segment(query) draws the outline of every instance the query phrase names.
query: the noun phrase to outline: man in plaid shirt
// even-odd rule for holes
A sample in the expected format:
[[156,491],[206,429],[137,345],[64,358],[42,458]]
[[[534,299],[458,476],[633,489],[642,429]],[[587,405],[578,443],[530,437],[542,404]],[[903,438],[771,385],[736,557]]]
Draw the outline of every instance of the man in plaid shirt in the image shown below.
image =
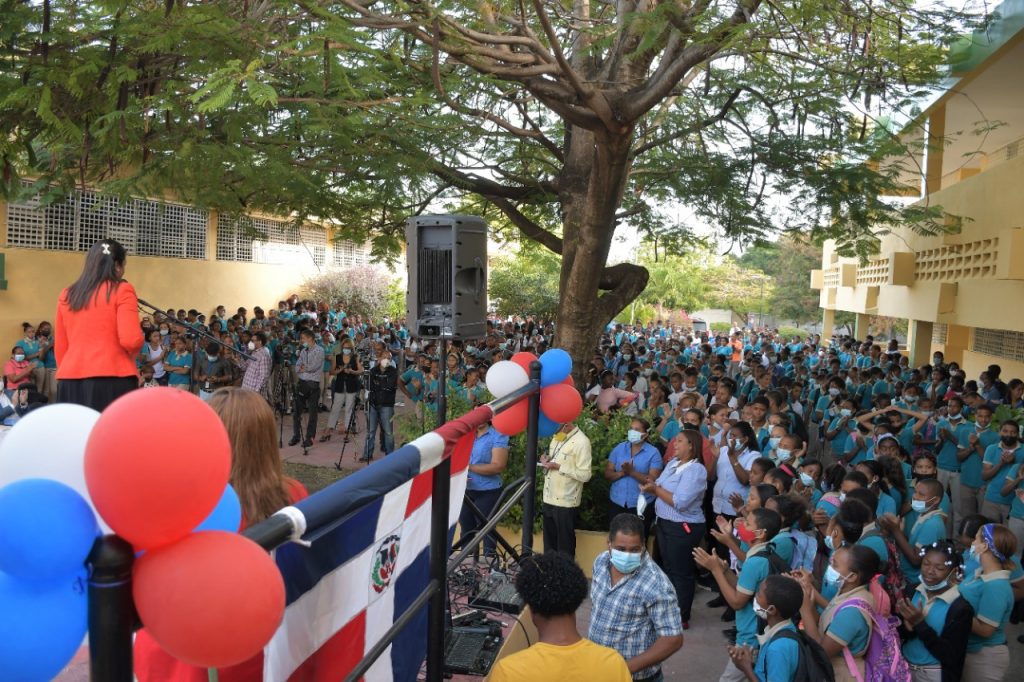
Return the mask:
[[608,550],[597,557],[593,566],[591,589],[592,612],[588,638],[595,643],[615,649],[624,657],[635,682],[660,682],[663,678],[659,664],[680,649],[683,643],[683,629],[675,591],[669,579],[644,550],[643,521],[639,516],[624,512],[612,519],[609,533]]

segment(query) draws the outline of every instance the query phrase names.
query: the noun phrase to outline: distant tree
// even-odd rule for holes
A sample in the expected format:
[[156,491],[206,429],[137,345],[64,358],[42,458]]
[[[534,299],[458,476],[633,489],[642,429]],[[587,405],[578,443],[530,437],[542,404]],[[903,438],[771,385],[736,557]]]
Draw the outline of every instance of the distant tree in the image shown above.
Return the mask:
[[820,319],[819,292],[810,288],[811,271],[821,267],[821,248],[813,244],[808,236],[798,233],[785,234],[779,241],[759,244],[749,249],[738,260],[745,266],[759,269],[771,278],[774,286],[767,300],[766,312],[778,319],[791,320],[800,324]]
[[491,260],[488,281],[488,294],[495,312],[503,316],[515,315],[536,317],[551,320],[555,318],[559,302],[559,259],[550,252],[533,246],[526,245],[513,255],[499,256]]

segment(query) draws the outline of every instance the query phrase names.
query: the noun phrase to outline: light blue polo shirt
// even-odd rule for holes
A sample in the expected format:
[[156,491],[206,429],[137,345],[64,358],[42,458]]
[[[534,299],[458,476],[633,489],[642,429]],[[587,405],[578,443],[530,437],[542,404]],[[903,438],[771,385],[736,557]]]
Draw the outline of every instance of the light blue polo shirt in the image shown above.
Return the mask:
[[[866,650],[871,630],[871,626],[866,617],[859,608],[852,606],[844,606],[840,603],[835,609],[834,617],[824,632],[840,643],[848,647],[854,656],[862,654]],[[860,598],[868,597],[866,590]]]
[[[923,547],[928,546],[946,537],[945,522],[945,516],[939,509],[922,515],[915,521],[907,538],[909,544],[913,547]],[[901,552],[899,557],[902,571],[908,583],[913,584],[920,583],[920,568],[913,566]]]
[[796,628],[791,621],[786,621],[777,625],[775,631],[769,630],[770,635],[759,651],[756,663],[754,667],[756,676],[760,682],[775,682],[779,680],[792,680],[796,673],[800,660],[800,647],[796,640],[785,637],[780,637],[776,633],[786,630],[797,632]]
[[[914,594],[911,600],[913,605],[925,612],[924,624],[931,628],[936,634],[941,635],[946,621],[946,617],[951,604],[961,595],[956,585],[929,600],[926,599],[926,593],[922,584]],[[923,666],[931,666],[940,665],[940,661],[932,655],[923,641],[918,637],[914,636],[905,643],[902,649],[904,657],[910,665]]]
[[1010,570],[998,570],[984,575],[980,570],[959,586],[960,593],[974,609],[975,615],[979,620],[996,628],[991,636],[984,638],[972,633],[968,636],[967,653],[975,653],[986,647],[1002,645],[1007,642],[1004,630],[1014,603],[1012,588],[1009,581]]
[[1021,464],[1024,459],[1024,450],[1019,444],[1014,450],[1014,462],[1009,464],[1000,464],[1000,459],[1004,449],[1001,442],[990,446],[985,450],[984,462],[997,466],[997,470],[995,476],[989,480],[989,484],[986,489],[985,500],[1002,505],[1010,505],[1015,496],[1012,492],[1008,495],[1001,495],[1002,484],[1007,474],[1016,469],[1016,465]]
[[[982,477],[982,457],[976,451],[972,451],[961,463],[960,474],[960,484],[972,488],[978,488],[984,485],[984,481]],[[987,428],[979,432],[974,423],[970,423],[957,431],[958,439],[960,448],[966,448],[970,446],[969,437],[971,433],[977,433],[984,452],[990,447],[1000,441],[998,433]]]
[[737,579],[736,589],[739,593],[752,597],[744,607],[736,611],[736,645],[758,646],[757,634],[758,624],[753,609],[754,598],[761,584],[769,574],[769,563],[767,558],[762,556],[754,556],[761,551],[763,545],[756,545],[750,548],[754,551],[748,553]]

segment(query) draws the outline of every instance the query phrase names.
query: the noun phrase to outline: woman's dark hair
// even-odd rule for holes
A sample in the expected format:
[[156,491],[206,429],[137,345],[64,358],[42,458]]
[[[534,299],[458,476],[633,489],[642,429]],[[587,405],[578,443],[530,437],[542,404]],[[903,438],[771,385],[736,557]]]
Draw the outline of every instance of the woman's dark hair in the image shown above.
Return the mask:
[[27,330],[33,326],[31,323],[27,322],[23,322],[22,325],[23,332],[27,332]]
[[685,429],[680,431],[677,437],[681,436],[689,441],[691,448],[690,460],[698,460],[702,458],[703,452],[703,439],[699,431],[693,430]]
[[858,585],[868,585],[875,576],[878,575],[880,567],[880,557],[876,552],[867,546],[859,545],[854,545],[848,548],[850,552],[850,571],[858,575]]
[[847,471],[843,465],[838,463],[830,466],[823,472],[823,479],[827,490],[838,491],[847,473]]
[[904,475],[901,462],[896,458],[889,456],[880,456],[876,460],[882,468],[884,473],[884,479],[888,484],[890,490],[898,490],[905,498],[907,490],[907,482]]
[[803,602],[803,591],[800,583],[790,577],[782,575],[768,575],[764,581],[765,596],[768,601],[768,606],[775,606],[780,618],[786,620],[790,619],[798,614]]
[[742,421],[737,421],[731,428],[731,430],[737,430],[746,442],[745,447],[752,450],[758,446],[756,435],[748,422]]
[[959,534],[968,536],[972,538],[976,537],[978,530],[983,526],[993,522],[992,520],[980,514],[973,514],[965,517],[960,523],[958,529]]
[[840,530],[846,543],[852,544],[860,540],[863,533],[863,527],[869,523],[873,515],[870,509],[860,501],[847,499],[840,506],[834,518],[837,526]]
[[774,510],[763,508],[751,510],[750,513],[754,518],[758,529],[764,530],[766,534],[765,541],[771,540],[781,531],[782,525],[782,518],[780,514]]
[[774,467],[766,473],[766,479],[771,478],[771,479],[782,483],[783,491],[784,493],[788,493],[791,489],[793,481],[793,477],[783,469],[779,467]]
[[765,502],[769,499],[778,495],[777,489],[772,485],[765,483],[752,486],[752,490],[756,490],[757,493],[761,502],[761,507],[764,508]]
[[802,527],[808,509],[806,501],[804,499],[791,494],[785,495],[777,495],[773,497],[778,512],[782,518],[783,523],[783,527],[788,528],[798,525]]
[[[857,463],[857,466],[861,466],[868,469],[872,472],[872,477],[878,477],[878,485],[880,490],[884,493],[888,493],[890,489],[889,483],[886,479],[883,467],[877,460],[866,460]],[[870,486],[871,483],[869,478],[868,485]]]
[[116,266],[125,264],[127,252],[120,243],[113,239],[108,238],[95,243],[86,254],[85,263],[81,275],[67,290],[67,300],[71,311],[79,311],[88,306],[98,292],[99,287],[106,282],[110,283],[107,293],[107,301],[122,279],[117,273]]
[[953,541],[946,539],[942,539],[920,548],[918,553],[921,558],[932,552],[939,553],[945,556],[945,561],[946,565],[951,567],[955,570],[961,567],[963,562],[961,554],[957,549],[956,545]]
[[861,487],[850,491],[846,496],[846,500],[855,500],[860,502],[871,512],[871,518],[875,517],[879,501],[879,495],[869,488]]
[[571,558],[561,552],[548,552],[544,554],[525,557],[519,564],[520,568],[515,580],[516,590],[533,613],[546,618],[574,614],[588,595],[588,582],[582,570]]

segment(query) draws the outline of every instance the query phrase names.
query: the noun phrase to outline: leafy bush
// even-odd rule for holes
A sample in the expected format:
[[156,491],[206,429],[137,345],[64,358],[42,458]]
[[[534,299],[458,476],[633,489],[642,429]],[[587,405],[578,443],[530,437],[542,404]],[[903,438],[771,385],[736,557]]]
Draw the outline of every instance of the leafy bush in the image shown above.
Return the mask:
[[709,325],[712,332],[719,334],[728,334],[732,328],[732,324],[725,322],[713,322]]
[[787,338],[795,336],[801,339],[805,338],[810,333],[806,330],[804,330],[794,327],[784,326],[778,328],[779,334]]
[[302,285],[302,291],[310,300],[327,302],[331,307],[340,304],[343,310],[350,315],[359,315],[376,319],[385,314],[395,314],[388,309],[394,306],[393,282],[383,269],[372,266],[357,266],[351,268],[323,272],[306,279]]
[[1003,404],[996,407],[989,429],[998,432],[1001,424],[1007,421],[1014,421],[1020,426],[1022,431],[1024,431],[1024,409],[1018,408],[1014,408],[1008,405]]

